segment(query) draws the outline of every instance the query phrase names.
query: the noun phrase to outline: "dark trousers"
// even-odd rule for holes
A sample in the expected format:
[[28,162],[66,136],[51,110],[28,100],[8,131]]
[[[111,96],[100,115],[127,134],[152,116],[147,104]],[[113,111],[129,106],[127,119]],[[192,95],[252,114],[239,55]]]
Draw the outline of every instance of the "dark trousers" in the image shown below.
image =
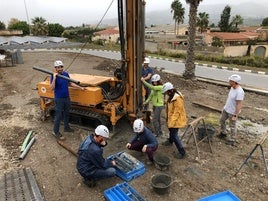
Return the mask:
[[63,116],[64,120],[64,128],[68,128],[69,126],[69,120],[70,102],[70,98],[56,98],[54,99],[55,103],[55,111],[54,126],[53,130],[55,134],[59,133],[60,122]]
[[[138,141],[135,141],[132,143],[130,148],[128,149],[133,150],[137,151],[142,152],[142,149],[144,145],[141,141],[137,140]],[[156,150],[157,150],[158,146],[154,147],[147,147],[146,152],[147,155],[150,161],[153,161],[153,155]]]
[[180,129],[176,128],[169,128],[169,142],[172,143],[174,142],[179,152],[182,156],[185,155],[185,151],[183,147],[182,143],[178,135],[178,130]]

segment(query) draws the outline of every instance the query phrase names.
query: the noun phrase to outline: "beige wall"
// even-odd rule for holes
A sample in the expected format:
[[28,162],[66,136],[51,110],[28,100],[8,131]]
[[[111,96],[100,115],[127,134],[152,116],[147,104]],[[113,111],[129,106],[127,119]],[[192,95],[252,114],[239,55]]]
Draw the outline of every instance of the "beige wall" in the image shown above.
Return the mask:
[[21,30],[11,30],[13,31],[5,30],[1,30],[0,32],[0,36],[9,36],[22,35],[23,33],[23,31]]
[[[249,45],[245,45],[241,46],[231,46],[225,47],[224,52],[224,56],[228,57],[245,56],[247,52],[248,46]],[[262,46],[266,48],[265,57],[268,57],[268,45],[253,45],[251,46],[250,55],[252,55],[253,57],[256,48],[260,46]]]
[[247,45],[242,45],[244,46],[229,46],[225,47],[224,52],[224,56],[229,57],[244,56],[246,55],[248,47]]
[[100,40],[98,39],[104,40],[107,42],[105,43],[112,42],[117,42],[118,37],[119,39],[119,34],[114,34],[112,35],[104,35],[96,36],[92,38],[93,41]]

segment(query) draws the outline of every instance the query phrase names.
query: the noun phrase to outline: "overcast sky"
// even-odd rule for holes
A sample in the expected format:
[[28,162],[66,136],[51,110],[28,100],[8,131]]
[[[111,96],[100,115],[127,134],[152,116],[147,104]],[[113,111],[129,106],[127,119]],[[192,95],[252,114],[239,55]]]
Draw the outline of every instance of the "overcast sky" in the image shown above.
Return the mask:
[[[4,22],[7,26],[10,19],[12,18],[16,18],[22,21],[28,21],[25,7],[25,3],[27,8],[29,21],[31,22],[31,19],[35,17],[42,17],[50,23],[58,23],[64,26],[78,26],[84,24],[90,24],[95,21],[99,21],[102,17],[112,1],[112,5],[105,18],[115,18],[117,15],[117,0],[0,0],[0,21]],[[146,0],[146,12],[157,10],[170,9],[170,6],[173,0]],[[241,3],[252,1],[250,0],[203,0],[200,4],[224,4],[235,5]],[[262,4],[268,6],[268,0],[257,0],[258,4]],[[185,0],[181,0],[182,4],[185,5]]]

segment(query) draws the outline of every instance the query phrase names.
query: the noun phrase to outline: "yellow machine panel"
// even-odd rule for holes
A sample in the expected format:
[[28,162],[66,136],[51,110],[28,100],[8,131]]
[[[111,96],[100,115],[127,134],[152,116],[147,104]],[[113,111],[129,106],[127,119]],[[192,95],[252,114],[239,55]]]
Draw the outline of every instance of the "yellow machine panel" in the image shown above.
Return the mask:
[[[86,87],[85,86],[86,90],[82,90],[71,87],[69,87],[70,98],[72,103],[76,103],[80,105],[87,106],[94,106],[103,102],[104,98],[103,100],[102,90],[98,87]],[[50,81],[48,80],[41,82],[38,83],[38,93],[41,99],[42,98],[46,98],[53,99],[54,97],[54,93],[50,88]]]

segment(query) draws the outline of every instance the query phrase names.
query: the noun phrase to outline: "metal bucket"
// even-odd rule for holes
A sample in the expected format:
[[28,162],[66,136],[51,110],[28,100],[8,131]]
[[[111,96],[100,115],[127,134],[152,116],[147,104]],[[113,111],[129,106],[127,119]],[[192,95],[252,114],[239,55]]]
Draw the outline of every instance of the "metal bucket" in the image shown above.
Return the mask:
[[153,158],[155,163],[156,168],[160,169],[161,170],[166,170],[170,164],[171,162],[170,158],[167,155],[163,154],[155,154]]
[[168,192],[168,190],[172,183],[172,179],[170,175],[161,173],[161,174],[154,175],[151,180],[151,184],[155,192],[159,194],[164,194]]

